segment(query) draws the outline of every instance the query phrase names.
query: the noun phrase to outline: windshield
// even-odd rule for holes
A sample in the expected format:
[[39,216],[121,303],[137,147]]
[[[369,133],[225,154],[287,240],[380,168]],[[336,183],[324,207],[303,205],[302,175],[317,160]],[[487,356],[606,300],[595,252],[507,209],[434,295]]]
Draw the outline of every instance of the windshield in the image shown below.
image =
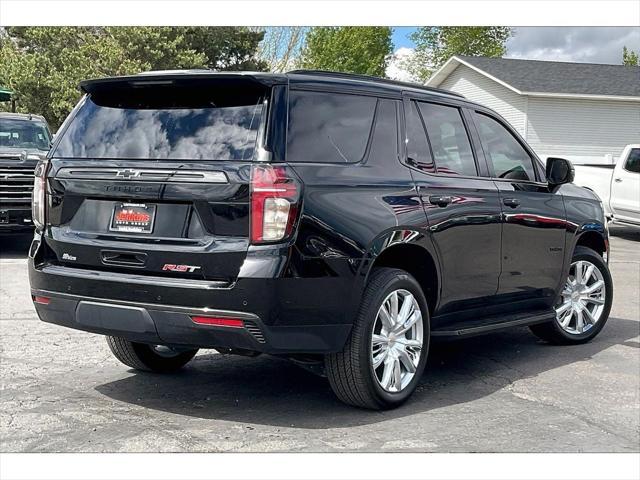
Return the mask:
[[252,160],[265,104],[265,94],[244,94],[216,89],[158,88],[122,91],[88,97],[62,136],[53,156],[61,158],[137,159],[161,160],[166,159],[222,160]]
[[12,119],[0,118],[0,147],[20,148],[29,149],[49,150],[50,144],[50,138],[49,133],[45,125],[41,122],[24,119]]

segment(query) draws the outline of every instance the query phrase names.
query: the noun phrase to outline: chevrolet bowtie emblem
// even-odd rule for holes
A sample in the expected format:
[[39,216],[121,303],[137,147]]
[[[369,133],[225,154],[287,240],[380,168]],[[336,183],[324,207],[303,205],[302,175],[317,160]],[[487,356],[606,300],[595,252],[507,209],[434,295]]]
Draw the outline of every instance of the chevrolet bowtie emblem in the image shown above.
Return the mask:
[[139,170],[127,169],[123,169],[125,170],[121,170],[117,171],[116,175],[117,177],[128,178],[126,179],[135,177],[140,176],[141,172]]

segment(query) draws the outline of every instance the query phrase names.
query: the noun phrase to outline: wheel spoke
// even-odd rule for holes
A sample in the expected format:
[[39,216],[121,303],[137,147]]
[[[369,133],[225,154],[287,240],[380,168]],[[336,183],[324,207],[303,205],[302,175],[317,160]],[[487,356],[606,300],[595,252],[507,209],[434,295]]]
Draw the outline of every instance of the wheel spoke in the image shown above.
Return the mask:
[[420,340],[412,339],[403,339],[401,340],[397,340],[397,342],[401,344],[405,347],[406,347],[419,350],[422,349],[422,343]]
[[582,299],[584,302],[593,304],[598,305],[603,305],[605,302],[605,300],[600,298],[590,297],[586,297]]
[[578,261],[575,265],[575,272],[574,276],[576,285],[577,284],[582,284],[583,282],[583,263],[582,261]]
[[390,308],[389,310],[389,314],[391,318],[393,324],[395,324],[398,320],[398,295],[397,291],[394,291],[391,295],[389,299]]
[[593,317],[592,313],[586,308],[586,305],[582,310],[582,312],[586,318],[587,322],[591,325],[594,325],[597,321],[597,319]]
[[386,336],[376,334],[372,334],[372,342],[374,347],[386,344],[388,340]]
[[568,312],[565,316],[560,319],[559,320],[562,328],[566,328],[569,324],[572,318],[574,313],[573,309],[572,309],[568,311]]
[[379,354],[373,357],[373,369],[376,370],[386,359],[388,355],[388,348],[384,347],[383,348]]
[[571,308],[571,303],[570,301],[566,301],[559,307],[556,310],[557,315],[561,315]]
[[583,284],[586,285],[591,277],[595,269],[595,266],[592,264],[590,264],[587,268],[584,274],[583,279]]
[[397,358],[394,359],[393,368],[393,384],[396,390],[396,391],[400,391],[402,387],[401,388],[402,380],[402,376],[400,360]]
[[404,334],[416,324],[422,318],[420,310],[415,310],[413,314],[411,316],[398,330],[398,335],[400,335]]
[[397,321],[398,325],[402,325],[407,319],[411,313],[413,309],[414,305],[413,306],[414,301],[413,296],[408,295],[404,298],[403,303],[399,313]]
[[400,360],[404,366],[406,371],[410,373],[415,373],[416,369],[416,368],[413,362],[413,358],[411,356],[406,350],[407,349],[402,349],[398,351],[398,355]]
[[589,295],[598,291],[604,286],[604,281],[600,280],[598,280],[598,281],[587,287],[582,293],[586,295]]
[[387,332],[391,331],[394,327],[394,323],[388,311],[387,310],[385,304],[380,307],[379,313],[379,317],[382,323],[382,325]]
[[579,333],[583,333],[584,329],[584,321],[583,314],[582,310],[578,310],[574,313],[576,313],[576,331]]
[[382,378],[380,382],[383,388],[389,391],[392,385],[394,365],[394,360],[391,356],[387,355],[386,359],[384,361],[384,368]]

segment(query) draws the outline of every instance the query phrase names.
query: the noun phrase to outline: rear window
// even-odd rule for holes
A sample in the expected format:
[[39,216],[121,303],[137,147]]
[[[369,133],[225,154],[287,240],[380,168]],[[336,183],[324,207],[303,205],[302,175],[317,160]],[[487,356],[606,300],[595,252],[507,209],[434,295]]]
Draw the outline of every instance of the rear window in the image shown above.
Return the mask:
[[209,86],[209,88],[165,87],[119,90],[93,94],[88,97],[62,136],[54,155],[61,158],[132,159],[148,159],[152,160],[177,159],[235,161],[252,160],[267,98],[265,93],[243,93]]
[[304,91],[291,91],[289,97],[289,114],[287,148],[287,162],[348,163],[362,161],[372,128],[377,99],[373,97],[345,94]]
[[43,122],[17,119],[0,118],[0,147],[22,148],[29,149],[49,150],[50,144],[50,137],[48,129]]

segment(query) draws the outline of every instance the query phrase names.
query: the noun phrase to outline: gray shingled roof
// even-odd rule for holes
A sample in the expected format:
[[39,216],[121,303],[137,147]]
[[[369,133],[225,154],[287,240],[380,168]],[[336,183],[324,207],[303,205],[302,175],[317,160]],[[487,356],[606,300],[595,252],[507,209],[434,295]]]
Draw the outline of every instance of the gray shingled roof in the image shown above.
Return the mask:
[[640,67],[602,64],[560,62],[514,59],[464,56],[459,56],[459,58],[523,92],[537,92],[594,95],[631,96],[640,96]]

